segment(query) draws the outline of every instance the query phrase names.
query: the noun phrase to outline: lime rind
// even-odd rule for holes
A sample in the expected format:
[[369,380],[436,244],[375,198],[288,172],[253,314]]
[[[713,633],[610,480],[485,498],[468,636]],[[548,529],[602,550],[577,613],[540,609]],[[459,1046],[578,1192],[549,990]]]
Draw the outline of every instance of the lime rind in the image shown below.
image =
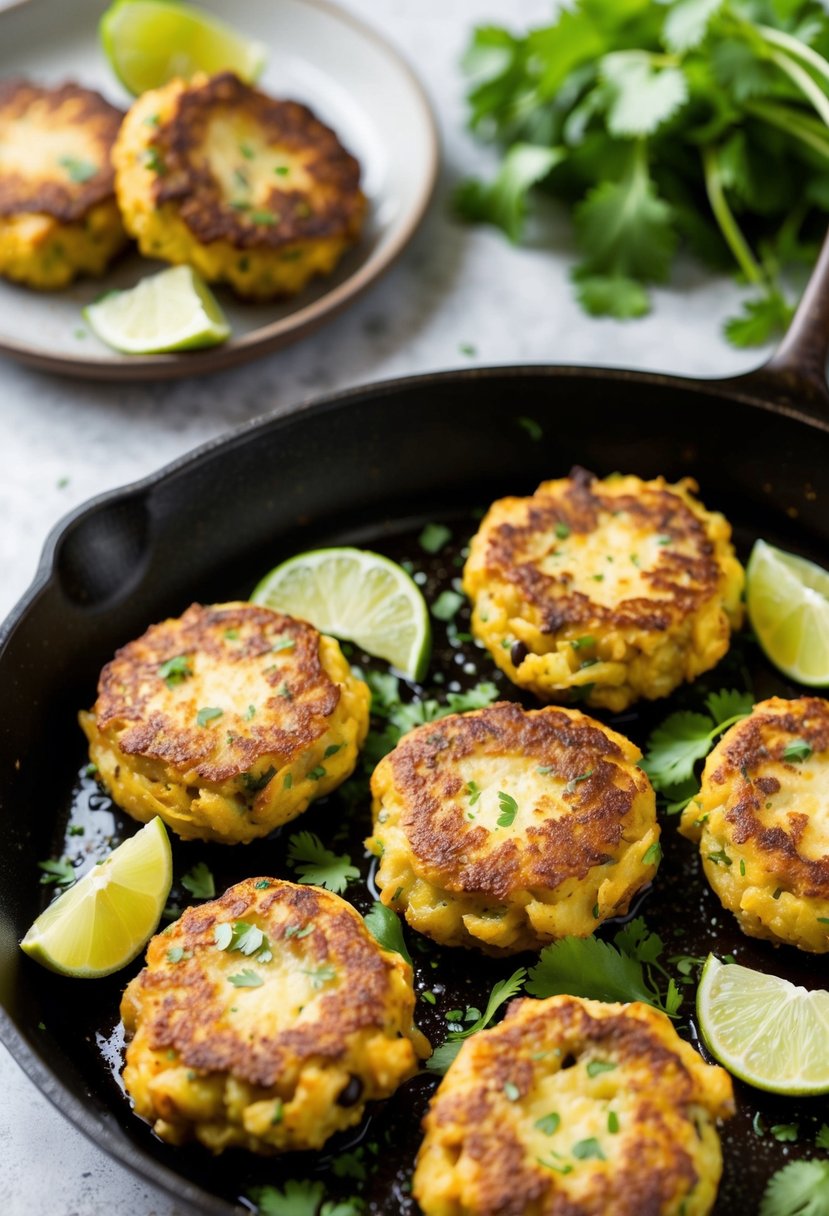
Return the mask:
[[421,680],[427,668],[431,651],[431,628],[427,606],[417,585],[404,569],[384,556],[368,550],[346,547],[334,547],[299,553],[268,573],[254,589],[250,600],[308,621],[322,632],[353,643],[371,655],[384,659],[408,678]]
[[808,687],[826,687],[829,683],[829,572],[812,562],[758,540],[753,548],[747,567],[747,604],[749,619],[760,644],[770,661],[784,674]]
[[156,817],[56,899],[36,920],[20,943],[25,953],[50,970],[78,978],[98,978],[120,970],[138,955],[157,928],[172,882],[172,855],[168,836],[161,819]]
[[145,278],[129,290],[109,293],[83,310],[83,314],[95,334],[111,348],[127,354],[155,354],[198,349],[221,343],[230,335],[230,328],[218,303],[207,286],[190,266],[176,266]]
[[172,3],[167,0],[116,0],[102,16],[99,26],[102,47],[115,74],[127,90],[136,95],[160,86],[177,77],[189,78],[199,70],[211,75],[226,70],[232,71],[247,83],[255,83],[264,68],[267,53],[264,44],[240,34],[227,23],[185,3]]
[[725,964],[710,954],[703,970],[697,995],[697,1016],[704,1043],[714,1057],[731,1073],[751,1086],[769,1092],[793,1095],[816,1095],[829,1091],[829,992],[821,990],[809,991],[784,979],[734,964]]

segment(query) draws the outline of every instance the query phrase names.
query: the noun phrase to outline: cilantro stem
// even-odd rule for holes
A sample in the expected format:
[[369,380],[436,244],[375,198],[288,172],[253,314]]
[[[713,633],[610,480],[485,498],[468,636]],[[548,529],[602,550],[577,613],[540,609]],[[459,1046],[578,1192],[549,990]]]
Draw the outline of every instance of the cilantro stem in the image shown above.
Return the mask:
[[780,30],[760,24],[755,28],[767,43],[786,51],[796,58],[808,64],[829,82],[829,62],[812,48],[799,39]]
[[829,139],[823,133],[823,125],[800,113],[792,107],[768,102],[757,101],[746,104],[746,111],[753,116],[794,136],[819,155],[829,159]]
[[713,146],[707,145],[701,149],[705,183],[709,202],[722,234],[749,283],[765,285],[765,278],[760,266],[754,257],[725,198],[717,151]]
[[781,51],[773,50],[769,53],[769,59],[780,68],[800,90],[811,103],[824,122],[829,126],[829,98],[803,67]]
[[738,722],[743,720],[747,715],[746,713],[738,713],[718,724],[714,728],[707,736],[711,741],[718,735],[723,733],[733,725]]

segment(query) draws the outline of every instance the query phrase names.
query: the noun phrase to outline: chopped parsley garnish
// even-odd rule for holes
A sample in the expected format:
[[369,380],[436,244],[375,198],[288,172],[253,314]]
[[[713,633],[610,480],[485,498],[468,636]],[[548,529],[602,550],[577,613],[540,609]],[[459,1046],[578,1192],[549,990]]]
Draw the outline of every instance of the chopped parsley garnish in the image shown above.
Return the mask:
[[534,1126],[544,1134],[549,1136],[555,1133],[561,1122],[560,1115],[554,1111],[536,1121]]
[[255,988],[263,985],[264,981],[260,975],[248,967],[235,975],[228,976],[228,980],[234,987],[241,988]]
[[336,979],[337,972],[333,965],[325,963],[310,969],[303,970],[303,974],[308,975],[311,980],[312,986],[316,991]]
[[497,821],[498,827],[508,827],[512,825],[515,819],[518,809],[518,805],[515,799],[510,795],[502,791],[498,791],[498,797],[500,812]]
[[554,530],[556,538],[560,540],[564,540],[570,537],[571,533],[570,527],[563,520],[556,523]]
[[257,1205],[259,1216],[356,1216],[363,1210],[359,1201],[347,1200],[334,1202],[325,1199],[325,1188],[322,1182],[307,1179],[299,1180],[287,1179],[281,1188],[269,1185],[252,1188],[248,1193],[249,1199]]
[[215,707],[202,707],[197,711],[196,719],[199,726],[203,727],[222,716],[224,712],[221,708]]
[[543,438],[543,429],[536,420],[526,416],[520,416],[516,418],[517,424],[524,429],[531,441],[538,442]]
[[231,924],[225,921],[214,926],[214,943],[220,951],[237,951],[247,957],[259,953],[256,961],[265,962],[271,961],[272,955],[268,938],[259,927],[245,921],[239,921]]
[[806,740],[798,739],[787,745],[782,754],[782,760],[789,762],[798,762],[806,760],[810,758],[813,752],[813,748]]
[[799,1125],[795,1123],[793,1124],[778,1124],[771,1126],[770,1131],[773,1136],[780,1142],[796,1142],[798,1138]]
[[261,879],[254,884],[256,889],[266,889],[270,887],[270,881],[266,879]]
[[411,965],[412,959],[405,942],[400,920],[396,913],[377,900],[364,918],[365,925],[374,938],[384,949],[398,953]]
[[675,1017],[682,1001],[680,991],[671,977],[665,989],[657,982],[656,974],[666,975],[659,962],[663,947],[662,938],[648,930],[643,918],[637,917],[615,934],[614,945],[594,937],[586,938],[566,937],[544,948],[536,965],[530,969],[526,989],[531,995],[542,998],[563,994],[611,1002],[642,1001]]
[[272,652],[279,652],[289,650],[295,648],[296,644],[296,639],[289,637],[283,637],[274,642],[271,648]]
[[326,776],[326,770],[322,765],[318,765],[309,771],[308,776],[311,779],[317,781]]
[[292,788],[293,780],[292,774],[289,771],[285,776],[283,780],[283,788],[288,789]]
[[594,770],[591,769],[569,780],[565,786],[565,793],[571,793],[575,792],[578,785],[592,776]]
[[823,1123],[815,1138],[815,1143],[818,1148],[825,1149],[829,1149],[829,1124]]
[[657,864],[661,860],[662,854],[662,849],[659,841],[655,841],[648,848],[642,858],[642,862],[646,865]]
[[481,797],[482,791],[475,781],[472,780],[466,783],[465,792],[469,800],[469,806],[471,807],[475,805]]
[[608,1112],[607,1126],[609,1134],[617,1134],[619,1131],[619,1121],[617,1113],[612,1110]]
[[314,930],[314,925],[309,923],[304,926],[291,925],[286,928],[284,935],[286,939],[294,938],[300,940],[309,935]]
[[286,176],[290,171],[289,166],[285,165],[279,165],[274,168],[274,174],[281,176]]
[[420,995],[421,1000],[431,1005],[435,1005],[437,999],[434,993],[429,990],[425,990]]
[[[520,968],[504,980],[499,981],[493,986],[485,1009],[470,1026],[463,1030],[451,1031],[445,1043],[437,1048],[427,1062],[428,1070],[443,1075],[457,1055],[463,1040],[485,1028],[491,1021],[498,1009],[521,990],[527,975],[525,968]],[[478,1011],[468,1010],[465,1020]]]
[[244,715],[245,720],[249,721],[252,720],[256,713],[256,708],[253,704],[249,704],[246,711]]
[[192,953],[179,946],[175,946],[168,949],[166,953],[167,960],[172,964],[177,964],[192,958]]
[[464,603],[464,596],[453,590],[443,590],[431,606],[431,613],[436,619],[447,622],[453,618]]
[[451,530],[442,524],[428,523],[423,528],[418,539],[422,549],[429,554],[437,554],[448,542],[452,536]]
[[687,784],[693,781],[695,764],[707,755],[717,737],[752,711],[753,699],[751,695],[734,690],[723,690],[707,695],[704,701],[709,713],[680,710],[668,716],[651,734],[645,757],[641,766],[649,777],[655,789],[663,793],[672,801],[676,798],[684,805],[691,796],[685,796]]
[[722,848],[714,852],[707,853],[707,859],[716,865],[724,865],[729,868],[733,863],[732,859],[729,857],[724,848]]
[[233,641],[238,640],[240,636],[239,630],[236,628],[229,628],[225,630],[223,635],[226,640]]
[[261,773],[255,776],[249,772],[245,772],[241,774],[241,779],[246,790],[250,792],[258,792],[265,788],[270,782],[276,774],[276,768],[272,765]]
[[514,1083],[510,1082],[506,1082],[503,1087],[503,1091],[508,1100],[515,1103],[520,1097],[520,1091]]
[[582,649],[591,648],[596,645],[596,638],[592,635],[587,634],[572,640],[570,642],[571,647],[577,651]]
[[588,1076],[592,1078],[603,1073],[615,1070],[617,1066],[616,1063],[600,1060],[592,1060],[587,1063],[586,1070]]
[[149,148],[144,155],[144,164],[150,171],[162,176],[166,174],[166,165],[157,148]]
[[84,183],[96,176],[99,171],[99,166],[93,162],[69,156],[59,157],[58,164],[65,169],[71,181],[75,183]]
[[347,855],[338,855],[325,847],[316,835],[308,831],[300,831],[290,837],[287,858],[288,864],[296,871],[298,882],[322,886],[335,893],[342,894],[346,889],[349,883],[359,878],[359,870],[351,864],[351,858]]
[[344,743],[338,743],[334,744],[331,744],[326,747],[323,758],[327,759],[334,755],[342,749]]
[[214,878],[211,871],[204,861],[199,861],[181,878],[181,884],[194,898],[207,899],[214,897],[216,893]]
[[162,663],[158,669],[158,675],[171,688],[181,683],[193,674],[190,656],[185,655],[178,655]]
[[277,224],[281,217],[276,213],[265,210],[250,210],[250,218],[255,224],[263,226],[273,226]]
[[248,143],[239,143],[239,151],[245,159],[252,160],[255,154],[253,149]]
[[474,357],[477,353],[477,347],[473,344],[466,342],[461,342],[458,347],[459,353],[469,357]]
[[597,1139],[595,1138],[589,1138],[577,1142],[573,1145],[571,1151],[573,1156],[578,1159],[584,1160],[591,1159],[606,1160],[605,1156]]
[[41,885],[53,884],[60,887],[68,887],[74,883],[77,876],[74,868],[70,861],[63,859],[59,860],[50,860],[38,862],[38,866],[43,872],[40,878]]

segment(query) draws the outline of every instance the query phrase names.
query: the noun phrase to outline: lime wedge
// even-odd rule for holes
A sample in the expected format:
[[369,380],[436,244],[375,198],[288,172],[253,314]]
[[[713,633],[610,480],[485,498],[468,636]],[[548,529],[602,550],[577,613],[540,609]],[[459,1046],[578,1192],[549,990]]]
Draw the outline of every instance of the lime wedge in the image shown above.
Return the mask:
[[376,553],[355,548],[340,547],[307,552],[287,560],[269,573],[256,587],[251,597],[251,601],[308,621],[321,631],[356,644],[369,654],[384,659],[408,677],[417,680],[425,674],[431,649],[431,632],[427,606],[416,584],[398,564]]
[[804,685],[818,687],[829,686],[829,572],[812,562],[774,547],[759,539],[754,545],[747,568],[746,594],[749,619],[763,649],[772,663],[784,674]]
[[221,343],[230,335],[230,328],[217,302],[205,284],[189,266],[176,266],[143,279],[132,289],[111,293],[84,309],[84,316],[97,336],[108,345],[121,352],[131,354],[168,352],[199,348]]
[[135,95],[160,86],[177,77],[189,78],[199,70],[211,75],[228,69],[247,82],[255,81],[264,67],[267,52],[263,44],[244,37],[223,22],[190,5],[159,0],[116,0],[103,15],[99,28],[103,48],[114,71],[123,85]]
[[697,1015],[704,1042],[712,1054],[729,1072],[758,1089],[791,1095],[814,1095],[829,1091],[829,992],[820,990],[809,991],[784,979],[734,964],[725,965],[710,954],[703,970],[697,996]]
[[21,947],[30,957],[51,970],[78,978],[94,978],[107,975],[127,965],[143,948],[158,925],[172,883],[172,860],[169,840],[161,819],[156,817],[56,899],[36,920],[21,942]]

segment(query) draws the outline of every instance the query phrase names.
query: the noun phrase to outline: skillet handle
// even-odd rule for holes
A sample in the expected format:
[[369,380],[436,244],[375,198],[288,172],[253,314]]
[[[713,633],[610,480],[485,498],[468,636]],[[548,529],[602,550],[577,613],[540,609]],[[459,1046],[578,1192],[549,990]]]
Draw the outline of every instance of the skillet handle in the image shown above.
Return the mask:
[[829,235],[828,231],[817,263],[787,333],[773,356],[760,368],[739,378],[742,385],[756,390],[767,400],[798,412],[805,412],[825,423],[829,422],[829,388],[827,384],[827,358],[829,354]]

